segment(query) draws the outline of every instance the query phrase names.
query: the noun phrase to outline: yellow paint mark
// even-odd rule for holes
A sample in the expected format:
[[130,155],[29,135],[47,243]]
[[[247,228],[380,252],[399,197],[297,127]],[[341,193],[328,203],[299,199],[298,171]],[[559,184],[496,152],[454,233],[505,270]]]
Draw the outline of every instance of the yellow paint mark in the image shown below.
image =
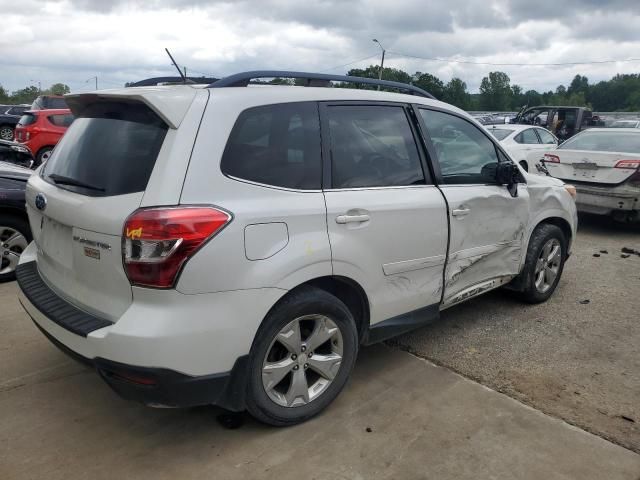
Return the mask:
[[133,239],[137,238],[141,238],[142,234],[142,227],[140,227],[136,229],[131,229],[131,231],[128,227],[126,231],[126,236],[129,238]]
[[312,255],[314,252],[310,241],[305,241],[305,251],[306,255]]

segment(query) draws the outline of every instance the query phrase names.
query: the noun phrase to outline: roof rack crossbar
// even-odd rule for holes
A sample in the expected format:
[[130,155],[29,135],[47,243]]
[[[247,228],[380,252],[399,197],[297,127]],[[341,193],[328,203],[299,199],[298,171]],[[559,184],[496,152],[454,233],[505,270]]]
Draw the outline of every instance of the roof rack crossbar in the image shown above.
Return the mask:
[[361,77],[359,77],[305,72],[260,70],[244,72],[228,76],[210,84],[206,88],[244,87],[251,83],[251,80],[262,78],[279,78],[302,79],[306,80],[306,86],[316,86],[318,81],[330,82],[331,81],[361,84],[371,84],[403,91],[415,95],[435,99],[433,95],[426,91],[418,87],[412,85],[398,82]]

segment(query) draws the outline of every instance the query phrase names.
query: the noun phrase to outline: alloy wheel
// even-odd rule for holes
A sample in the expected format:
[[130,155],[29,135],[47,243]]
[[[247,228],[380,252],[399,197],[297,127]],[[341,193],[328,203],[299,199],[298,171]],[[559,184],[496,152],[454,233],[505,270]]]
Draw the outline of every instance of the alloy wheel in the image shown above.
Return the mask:
[[306,315],[297,318],[286,325],[275,337],[268,349],[263,362],[262,373],[262,381],[264,389],[270,399],[277,404],[284,407],[295,407],[305,405],[317,398],[330,386],[338,373],[343,359],[343,337],[336,323],[325,315]]
[[28,242],[24,235],[14,228],[0,225],[0,275],[8,274],[14,272],[17,266],[21,254],[27,246]]
[[0,139],[9,141],[13,140],[14,136],[13,129],[9,127],[0,127]]
[[559,240],[555,238],[550,238],[545,244],[541,251],[536,264],[534,275],[536,289],[541,293],[545,293],[553,286],[559,272],[562,259],[562,248]]

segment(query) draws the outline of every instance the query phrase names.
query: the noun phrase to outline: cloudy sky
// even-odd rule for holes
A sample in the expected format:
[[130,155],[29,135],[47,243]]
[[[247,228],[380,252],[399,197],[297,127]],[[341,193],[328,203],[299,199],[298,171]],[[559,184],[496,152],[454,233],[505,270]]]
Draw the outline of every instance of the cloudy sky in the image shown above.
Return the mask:
[[[11,91],[41,82],[43,89],[56,82],[66,83],[75,91],[90,91],[94,82],[88,78],[98,75],[100,88],[118,87],[129,81],[175,73],[163,49],[167,46],[189,73],[222,76],[249,69],[291,69],[337,73],[379,62],[380,48],[371,41],[376,37],[388,51],[385,66],[432,73],[445,81],[456,75],[464,80],[472,92],[476,92],[481,80],[489,71],[502,70],[525,89],[547,90],[568,82],[578,73],[588,76],[591,82],[609,78],[616,73],[640,73],[640,61],[566,66],[534,66],[530,64],[619,60],[640,57],[640,1],[636,0],[306,0],[148,0],[144,1],[94,0],[0,0],[2,23],[0,30],[0,85]],[[496,66],[487,64],[529,64]]]

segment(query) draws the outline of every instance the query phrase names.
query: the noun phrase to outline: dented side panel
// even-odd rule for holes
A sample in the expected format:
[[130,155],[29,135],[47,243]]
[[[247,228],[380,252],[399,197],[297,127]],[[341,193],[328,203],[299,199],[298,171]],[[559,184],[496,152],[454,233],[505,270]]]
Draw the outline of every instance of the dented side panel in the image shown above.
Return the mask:
[[518,197],[512,197],[504,186],[492,185],[453,185],[441,187],[450,207],[450,240],[449,255],[445,275],[443,307],[447,306],[501,285],[519,273],[525,239],[530,219],[529,204],[529,192],[526,184],[520,184],[518,188]]

